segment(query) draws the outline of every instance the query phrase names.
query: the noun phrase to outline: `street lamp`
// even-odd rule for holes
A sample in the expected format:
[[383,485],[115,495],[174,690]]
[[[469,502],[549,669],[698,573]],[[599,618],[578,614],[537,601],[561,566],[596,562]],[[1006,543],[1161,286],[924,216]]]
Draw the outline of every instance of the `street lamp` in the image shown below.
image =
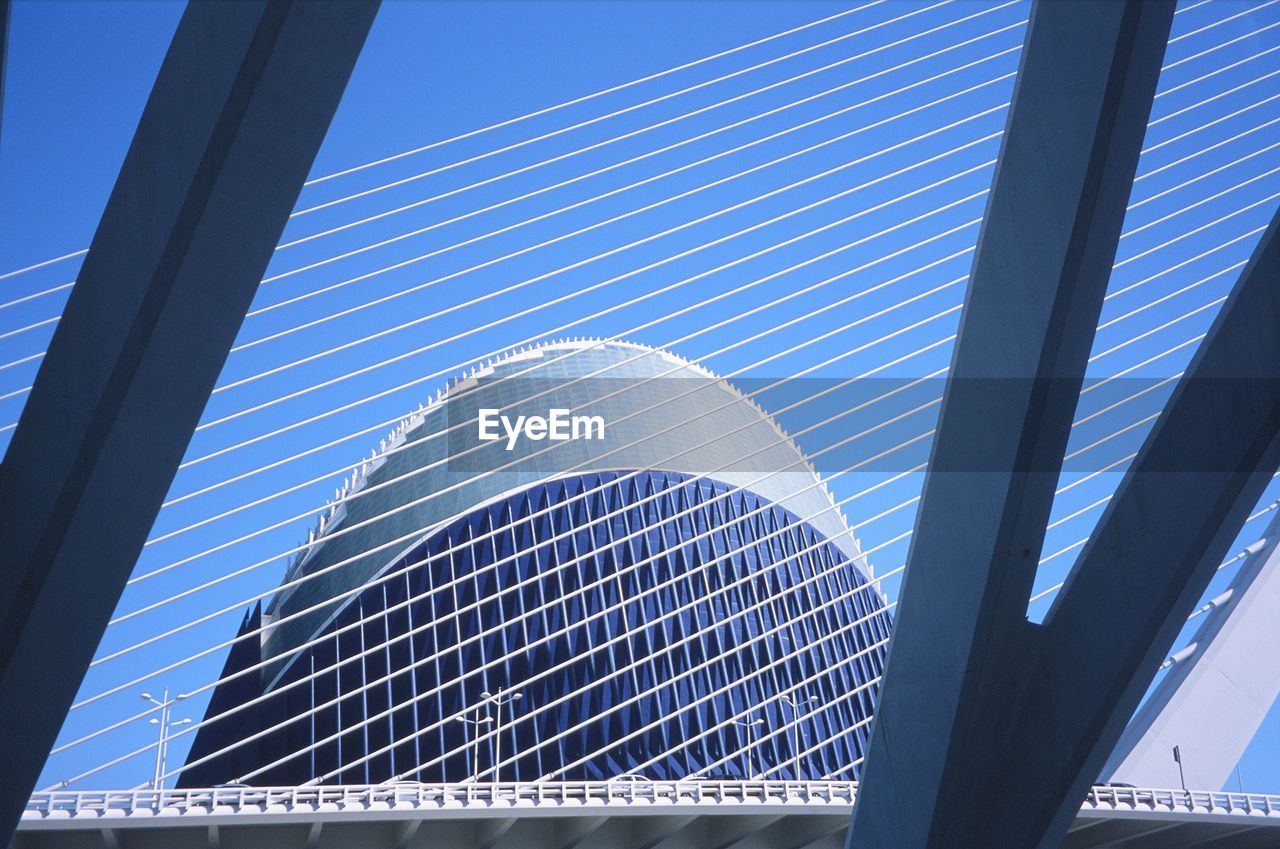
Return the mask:
[[475,711],[477,718],[469,718],[465,716],[456,716],[455,720],[465,725],[469,725],[475,728],[475,739],[471,742],[472,758],[472,766],[470,780],[478,780],[479,774],[479,737],[480,727],[494,722],[491,716],[479,717],[480,710],[478,706]]
[[801,708],[818,701],[817,697],[809,697],[797,700],[789,695],[783,695],[779,698],[790,706],[793,714],[792,732],[793,740],[793,750],[795,754],[795,766],[796,780],[800,779],[801,764],[800,731]]
[[502,706],[511,704],[510,715],[514,723],[514,703],[522,698],[522,694],[518,692],[512,693],[504,693],[504,688],[499,688],[496,694],[492,694],[486,691],[481,693],[481,697],[495,706],[496,710],[494,759],[494,782],[498,783],[500,779],[500,768],[501,760],[500,755],[502,727]]
[[[764,718],[758,718],[750,721],[738,720],[733,720],[734,724],[746,727],[748,739],[747,760],[748,773],[752,767],[752,750],[755,749],[755,729],[765,724]],[[758,764],[759,759],[758,754],[756,759]],[[747,776],[751,778],[756,776]]]
[[179,694],[170,700],[168,688],[164,688],[161,699],[156,699],[152,694],[145,692],[140,695],[143,700],[148,701],[160,708],[160,718],[150,717],[149,723],[158,727],[159,736],[158,740],[152,789],[157,790],[163,789],[163,782],[166,769],[167,749],[171,728],[192,723],[190,718],[172,721],[170,717],[172,705],[186,699],[189,694]]

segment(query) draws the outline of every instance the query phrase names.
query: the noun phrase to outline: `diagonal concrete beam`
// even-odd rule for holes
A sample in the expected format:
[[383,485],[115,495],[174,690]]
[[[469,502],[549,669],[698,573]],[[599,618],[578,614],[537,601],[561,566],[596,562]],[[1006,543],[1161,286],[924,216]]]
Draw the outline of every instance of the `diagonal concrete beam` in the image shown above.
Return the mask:
[[1064,451],[1112,264],[1174,11],[1172,2],[1038,0],[1032,10],[1008,122],[977,250],[901,593],[901,600],[848,844],[859,849],[936,849],[977,846],[993,849],[1036,846],[1059,813],[1070,808],[1057,786],[1024,788],[1022,810],[989,799],[1022,782],[1023,757],[1039,757],[1040,739],[1002,740],[993,719],[1017,708],[1017,658],[1037,636],[1024,617]]
[[994,644],[982,656],[970,696],[983,710],[966,718],[967,741],[950,770],[971,782],[969,791],[953,790],[954,803],[966,806],[946,827],[942,845],[1058,847],[1078,803],[1100,771],[1185,621],[1280,462],[1280,291],[1280,216],[1277,212],[1192,362],[1120,484],[1041,627],[1025,623],[1019,638]]
[[[1278,210],[1206,337],[1113,497],[1044,621],[1037,652],[1023,660],[1028,696],[1012,733],[1047,739],[1047,756],[1034,759],[1026,778],[1074,802],[1082,799],[1108,757],[1223,557],[1280,464],[1280,288],[1280,214]],[[1063,809],[1054,814],[1052,831],[1065,828],[1071,813]],[[1055,760],[1062,768],[1047,768]]]
[[6,729],[5,769],[0,772],[0,846],[8,840],[132,568],[324,136],[376,12],[377,0],[244,0],[234,3],[192,0],[179,24],[104,213],[0,469],[0,535],[5,548],[0,578],[0,726]]
[[8,43],[11,13],[11,0],[0,0],[0,149],[3,149],[3,113],[8,50]]
[[1272,519],[1262,537],[1250,546],[1229,587],[1210,602],[1191,641],[1174,656],[1175,662],[1130,721],[1101,774],[1108,780],[1150,787],[1177,787],[1182,777],[1170,751],[1179,746],[1187,787],[1216,790],[1227,785],[1235,767],[1280,694],[1280,665],[1264,662],[1258,650],[1275,639],[1275,624],[1280,615],[1280,514]]

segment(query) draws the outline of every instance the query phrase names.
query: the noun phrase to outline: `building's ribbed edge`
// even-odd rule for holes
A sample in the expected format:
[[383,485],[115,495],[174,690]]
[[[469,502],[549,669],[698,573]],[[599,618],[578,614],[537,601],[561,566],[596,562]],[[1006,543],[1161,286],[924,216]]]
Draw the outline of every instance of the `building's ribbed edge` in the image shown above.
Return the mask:
[[[345,502],[366,485],[370,475],[385,462],[387,455],[397,450],[406,443],[409,433],[423,425],[432,410],[450,399],[452,393],[464,393],[499,365],[546,350],[574,346],[574,351],[607,346],[620,346],[635,349],[638,353],[663,356],[712,380],[724,383],[744,402],[749,403],[799,457],[806,471],[818,481],[822,494],[845,528],[850,527],[847,517],[837,506],[828,485],[809,456],[756,400],[748,397],[727,378],[669,351],[619,338],[575,337],[538,342],[509,349],[469,368],[446,381],[444,389],[437,391],[393,427],[366,459],[345,476],[331,499],[327,500],[286,572],[286,581],[321,547],[326,534],[339,524],[345,516]],[[872,568],[862,551],[861,541],[851,532],[850,536],[856,556],[855,560],[869,578],[875,577]]]

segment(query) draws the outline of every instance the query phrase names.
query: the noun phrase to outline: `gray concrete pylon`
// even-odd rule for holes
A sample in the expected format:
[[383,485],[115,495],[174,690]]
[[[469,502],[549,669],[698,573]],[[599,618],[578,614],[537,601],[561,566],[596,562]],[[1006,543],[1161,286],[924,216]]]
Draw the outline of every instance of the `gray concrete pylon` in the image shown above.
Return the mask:
[[0,469],[0,723],[5,741],[0,783],[0,846],[8,841],[133,566],[337,107],[377,9],[377,0],[243,0],[236,2],[192,0],[179,23],[109,200]]
[[[1175,662],[1133,717],[1101,773],[1107,780],[1147,787],[1178,787],[1183,776],[1191,789],[1235,789],[1234,769],[1280,694],[1280,664],[1273,663],[1276,622],[1280,620],[1280,515],[1275,516],[1258,542],[1251,544],[1228,588],[1211,601],[1190,641],[1174,655]],[[1171,755],[1174,746],[1180,747],[1181,769]]]
[[[1078,801],[1100,772],[1181,629],[1280,463],[1280,227],[1278,210],[1191,363],[1120,484],[1040,629],[1038,659],[1031,671],[1027,708],[1010,731],[1016,738],[1044,734],[1050,757],[1034,759],[1036,773],[1027,777]],[[1044,768],[1055,759],[1069,765],[1062,772]]]
[[0,0],[0,149],[3,149],[3,121],[9,36],[11,13],[11,0]]
[[[1103,0],[1038,0],[1032,8],[1013,100],[978,245],[901,592],[899,608],[848,843],[857,849],[1007,849],[1054,845],[1083,794],[1075,795],[1075,773],[1044,739],[1014,733],[1010,726],[1023,707],[1021,682],[1034,658],[1039,628],[1027,622],[1026,610],[1083,375],[1114,258],[1174,11],[1174,3]],[[1033,764],[1070,778],[1047,786],[1032,785]]]

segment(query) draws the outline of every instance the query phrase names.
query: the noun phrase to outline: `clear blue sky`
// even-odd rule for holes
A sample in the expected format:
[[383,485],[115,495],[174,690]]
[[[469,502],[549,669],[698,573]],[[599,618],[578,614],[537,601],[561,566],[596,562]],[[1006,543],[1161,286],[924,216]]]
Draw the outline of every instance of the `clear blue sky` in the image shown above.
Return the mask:
[[[377,394],[383,396],[183,470],[172,488],[179,496],[329,441],[337,443],[306,458],[165,509],[155,533],[170,531],[365,457],[391,421],[416,406],[464,364],[571,323],[560,335],[625,336],[672,349],[721,373],[768,379],[798,374],[843,353],[814,376],[841,380],[916,351],[954,332],[962,284],[931,291],[967,273],[971,248],[992,168],[1011,84],[1028,4],[891,0],[779,40],[575,106],[310,187],[298,205],[303,209],[466,159],[866,28],[867,32],[619,116],[293,219],[285,239],[305,236],[631,133],[630,137],[278,253],[269,274],[284,272],[735,124],[743,124],[535,197],[264,285],[254,308],[270,306],[432,251],[440,254],[247,319],[240,342],[248,342],[451,274],[453,278],[231,356],[221,385],[457,305],[458,310],[215,395],[205,416],[208,422],[404,353],[399,361],[198,432],[189,459]],[[1180,371],[1193,347],[1165,352],[1205,331],[1235,274],[1222,271],[1247,257],[1280,189],[1280,54],[1280,3],[1218,1],[1183,6],[1158,101],[1133,201],[1162,194],[1131,213],[1121,255],[1097,344],[1096,376],[1110,376],[1164,353],[1133,374],[1158,379]],[[712,54],[850,8],[823,2],[386,2],[314,168],[321,176],[475,129]],[[0,273],[86,247],[182,8],[174,2],[35,2],[15,0],[0,146]],[[148,548],[139,569],[152,570],[322,504],[341,475]],[[301,519],[129,589],[122,613],[291,548],[310,524]],[[109,630],[103,650],[114,650],[274,587],[284,567],[280,561]],[[880,572],[902,563],[913,506],[869,520],[920,491],[913,475],[851,502],[845,510]],[[81,695],[90,695],[232,636],[241,607],[234,612],[92,670]],[[141,688],[188,690],[217,676],[223,658],[217,653],[72,714],[64,741],[136,712]],[[57,315],[65,292],[0,309],[1,364],[39,353],[53,326],[14,332]],[[141,720],[53,758],[41,783],[51,783],[148,742],[152,732]],[[850,167],[481,304],[461,307],[473,298],[622,246],[851,162]],[[474,272],[479,263],[696,188],[870,125],[847,138],[609,225]],[[1241,764],[1247,788],[1280,793],[1280,715],[1272,715]],[[453,250],[464,241],[813,120],[814,124],[567,212]],[[0,304],[72,280],[74,259],[0,282]],[[1152,414],[1162,395],[1155,391],[1079,435],[1073,448]],[[1068,517],[1104,497],[1119,476],[1105,473],[1061,496],[1054,518]],[[132,786],[150,777],[146,753],[76,786]],[[657,296],[621,304],[857,213],[858,217]],[[885,374],[915,378],[947,365],[950,347],[944,344],[905,360]],[[1053,528],[1045,550],[1050,554],[1083,538],[1100,512],[1094,508]],[[936,410],[930,407],[877,437],[885,448],[931,428]],[[832,488],[840,500],[890,476],[884,472],[839,475]],[[537,305],[696,248],[691,254],[541,310]],[[36,362],[0,369],[0,397],[30,385]],[[874,180],[874,184],[706,249],[702,245]],[[841,252],[698,308],[717,295],[841,247]],[[1037,587],[1052,587],[1069,568],[1074,549],[1044,564]],[[815,454],[849,431],[845,421],[801,440]],[[832,415],[831,404],[783,417],[793,431]],[[16,421],[24,397],[0,398],[0,426]],[[900,276],[901,280],[824,313],[820,307]],[[839,272],[868,267],[805,295],[785,297]],[[712,332],[706,326],[757,307],[761,311]],[[1261,534],[1267,515],[1244,529],[1242,545]],[[759,332],[762,338],[722,353],[721,348]],[[1075,476],[1103,465],[1086,455]],[[202,716],[204,697],[193,699],[186,713]],[[803,346],[762,366],[758,361],[794,346]],[[818,459],[828,474],[846,464]]]

